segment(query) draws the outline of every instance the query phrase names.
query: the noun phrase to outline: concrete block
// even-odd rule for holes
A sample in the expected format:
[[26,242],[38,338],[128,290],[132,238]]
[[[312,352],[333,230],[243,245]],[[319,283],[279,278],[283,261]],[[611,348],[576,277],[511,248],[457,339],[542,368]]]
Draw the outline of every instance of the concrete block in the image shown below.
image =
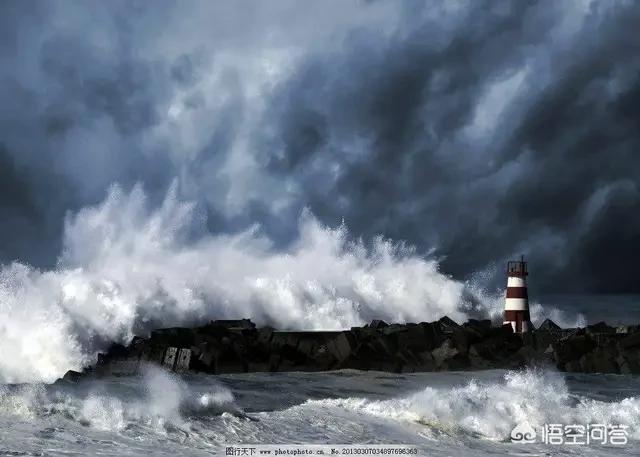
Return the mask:
[[192,352],[190,349],[185,348],[181,348],[178,352],[176,361],[175,366],[175,371],[180,372],[184,372],[189,370]]
[[165,353],[163,361],[163,366],[164,366],[170,370],[173,370],[176,360],[178,349],[175,347],[168,347],[165,352]]

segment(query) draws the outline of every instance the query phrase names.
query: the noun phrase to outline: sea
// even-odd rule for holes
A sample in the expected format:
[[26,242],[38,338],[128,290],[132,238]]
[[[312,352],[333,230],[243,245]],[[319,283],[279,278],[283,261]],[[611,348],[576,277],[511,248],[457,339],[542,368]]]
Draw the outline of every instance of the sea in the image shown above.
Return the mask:
[[[466,456],[510,455],[517,456],[613,456],[640,455],[640,375],[563,374],[550,365],[514,371],[498,370],[400,374],[348,370],[317,373],[248,373],[224,375],[178,375],[150,366],[140,376],[84,380],[75,384],[66,382],[11,384],[0,385],[0,456],[193,456],[228,455],[233,446],[246,448],[269,444],[316,444],[351,445],[360,450],[371,444],[408,445],[419,455]],[[605,307],[595,305],[603,300],[566,299],[548,303],[582,315],[587,324],[603,320],[621,325],[640,322],[637,301],[614,299]],[[525,440],[516,432],[528,430]]]
[[[143,376],[84,381],[78,384],[59,383],[47,385],[6,385],[0,389],[0,456],[50,456],[89,455],[112,456],[193,456],[226,455],[229,447],[254,447],[261,444],[387,444],[410,445],[418,455],[455,456],[522,455],[630,456],[640,454],[640,379],[635,376],[565,374],[548,369],[405,374],[347,371],[316,373],[249,373],[217,376],[189,375],[180,377],[156,368],[150,368]],[[577,443],[545,439],[544,434],[552,437],[556,426],[578,427],[583,433]],[[511,442],[512,431],[521,424],[534,429],[535,442]],[[603,443],[606,436],[613,437],[614,444]]]

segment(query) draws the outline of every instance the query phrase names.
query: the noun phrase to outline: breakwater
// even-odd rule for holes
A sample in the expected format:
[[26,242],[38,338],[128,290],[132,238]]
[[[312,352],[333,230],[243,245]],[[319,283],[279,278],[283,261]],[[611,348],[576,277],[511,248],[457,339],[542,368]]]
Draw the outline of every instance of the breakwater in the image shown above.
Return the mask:
[[548,320],[532,331],[524,334],[514,334],[510,326],[492,326],[490,320],[470,320],[460,325],[446,316],[435,322],[392,324],[376,320],[367,325],[342,331],[279,331],[269,327],[257,328],[249,319],[212,321],[200,327],[157,329],[147,338],[135,337],[128,346],[114,344],[104,353],[99,355],[97,363],[81,372],[70,371],[62,378],[71,382],[86,377],[135,375],[147,364],[159,365],[176,372],[201,372],[214,374],[244,372],[319,371],[345,369],[372,370],[392,372],[448,371],[514,368],[537,364],[551,364],[564,371],[606,373],[640,373],[640,325],[614,328],[602,323],[578,329],[563,329]]

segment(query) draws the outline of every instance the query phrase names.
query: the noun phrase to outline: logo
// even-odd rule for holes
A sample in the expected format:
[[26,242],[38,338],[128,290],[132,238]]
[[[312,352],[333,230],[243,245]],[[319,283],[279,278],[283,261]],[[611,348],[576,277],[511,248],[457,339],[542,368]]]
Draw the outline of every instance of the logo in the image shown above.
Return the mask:
[[512,431],[510,435],[511,442],[524,443],[534,443],[536,440],[536,431],[528,422],[524,422],[517,425]]
[[[628,442],[628,426],[621,424],[606,424],[602,423],[582,425],[576,424],[545,424],[540,429],[540,442],[549,445],[586,445],[597,444],[626,445]],[[522,422],[515,427],[510,434],[511,442],[516,443],[532,443],[536,442],[537,434],[534,428],[527,422]]]

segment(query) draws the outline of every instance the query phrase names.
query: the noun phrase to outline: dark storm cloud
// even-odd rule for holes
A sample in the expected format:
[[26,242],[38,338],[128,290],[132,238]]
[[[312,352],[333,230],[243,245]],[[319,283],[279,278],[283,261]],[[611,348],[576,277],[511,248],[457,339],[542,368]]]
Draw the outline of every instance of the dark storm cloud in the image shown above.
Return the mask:
[[[120,182],[127,187],[142,179],[150,187],[166,188],[174,174],[163,156],[150,157],[137,144],[139,133],[153,126],[157,119],[157,106],[163,102],[164,89],[171,84],[165,62],[155,63],[131,56],[133,44],[126,42],[126,33],[116,16],[97,7],[93,17],[78,4],[66,4],[67,11],[55,11],[54,5],[43,2],[8,2],[2,5],[2,49],[0,134],[5,162],[14,165],[5,167],[4,174],[12,173],[13,179],[4,179],[5,201],[14,201],[1,207],[4,222],[2,260],[22,259],[40,265],[51,265],[59,253],[63,217],[65,212],[102,199],[106,188],[113,182]],[[83,32],[90,32],[93,19],[103,30],[106,49],[102,49]],[[67,22],[75,26],[56,25],[55,17],[67,16]],[[85,22],[78,26],[78,18]]]
[[110,184],[143,182],[152,199],[160,199],[173,179],[177,179],[183,195],[206,205],[211,231],[233,231],[259,221],[279,246],[291,241],[301,209],[307,207],[324,222],[334,226],[344,218],[355,237],[382,235],[416,244],[422,253],[434,248],[446,272],[463,279],[521,253],[529,255],[539,290],[640,291],[632,276],[640,229],[638,130],[640,123],[640,41],[636,32],[640,8],[632,3],[526,2],[433,2],[309,4],[279,3],[270,8],[207,3],[174,4],[4,2],[2,6],[0,148],[4,196],[0,200],[3,261],[18,258],[38,264],[55,262],[65,212],[100,200]]
[[[421,247],[438,246],[445,270],[462,277],[522,252],[529,256],[538,272],[534,282],[545,290],[639,291],[632,274],[636,262],[630,253],[638,250],[637,235],[640,222],[637,185],[640,166],[638,135],[637,73],[638,67],[637,8],[594,6],[572,38],[569,50],[557,49],[549,33],[561,27],[562,11],[549,3],[490,3],[472,7],[467,20],[449,36],[446,45],[433,49],[428,41],[438,33],[431,24],[414,23],[415,29],[401,31],[386,43],[377,43],[374,34],[355,35],[341,56],[312,57],[298,74],[281,86],[285,115],[280,117],[280,138],[285,141],[284,156],[277,159],[283,173],[299,173],[307,204],[326,220],[344,216],[357,233],[408,239]],[[523,81],[548,78],[543,86],[524,90],[520,103],[475,141],[460,140],[489,85],[528,65],[531,71]],[[366,137],[365,153],[349,163],[350,151],[340,150],[348,136]],[[322,183],[333,179],[328,172],[316,173],[313,161],[335,162],[339,171],[331,186]],[[601,200],[590,219],[583,216],[598,194]],[[542,74],[537,73],[538,60],[550,61]],[[616,92],[616,84],[628,88]]]

